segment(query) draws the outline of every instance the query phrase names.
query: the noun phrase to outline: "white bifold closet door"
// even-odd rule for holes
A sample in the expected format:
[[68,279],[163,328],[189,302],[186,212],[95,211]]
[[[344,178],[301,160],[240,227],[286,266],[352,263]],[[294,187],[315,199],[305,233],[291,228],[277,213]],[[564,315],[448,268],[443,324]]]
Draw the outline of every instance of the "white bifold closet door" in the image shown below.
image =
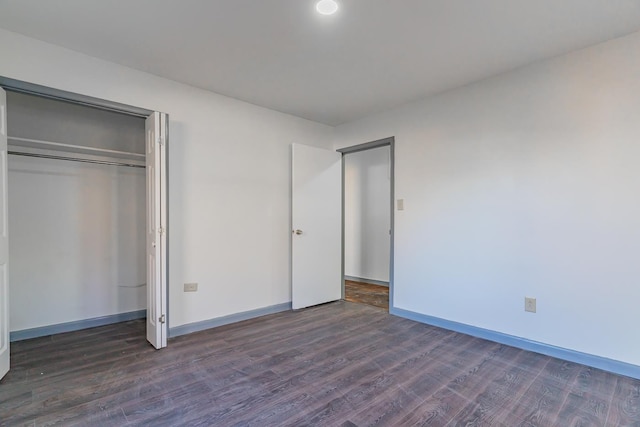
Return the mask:
[[155,111],[146,121],[145,127],[146,141],[147,205],[147,340],[157,349],[167,347],[167,328],[166,315],[167,309],[166,244],[166,226],[167,214],[166,167],[167,115]]
[[8,221],[7,217],[8,211],[7,176],[7,111],[6,94],[4,90],[0,88],[0,379],[8,372],[10,363],[9,332],[8,258],[9,258],[8,250]]
[[342,297],[341,271],[342,259],[341,244],[342,210],[342,178],[341,153],[293,143],[292,151],[292,309],[298,309],[337,300]]

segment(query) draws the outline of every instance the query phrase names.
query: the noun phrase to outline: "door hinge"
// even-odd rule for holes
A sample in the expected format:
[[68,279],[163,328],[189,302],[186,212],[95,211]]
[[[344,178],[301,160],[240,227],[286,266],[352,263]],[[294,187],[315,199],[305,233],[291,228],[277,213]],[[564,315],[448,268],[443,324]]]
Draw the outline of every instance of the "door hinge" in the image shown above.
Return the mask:
[[164,324],[166,322],[166,318],[164,314],[162,315],[161,315],[159,319],[158,318],[159,322],[159,323]]
[[164,138],[160,138],[160,136],[157,140],[157,143],[162,146],[163,144],[164,146]]
[[165,230],[163,227],[159,227],[158,231],[160,235],[164,234]]

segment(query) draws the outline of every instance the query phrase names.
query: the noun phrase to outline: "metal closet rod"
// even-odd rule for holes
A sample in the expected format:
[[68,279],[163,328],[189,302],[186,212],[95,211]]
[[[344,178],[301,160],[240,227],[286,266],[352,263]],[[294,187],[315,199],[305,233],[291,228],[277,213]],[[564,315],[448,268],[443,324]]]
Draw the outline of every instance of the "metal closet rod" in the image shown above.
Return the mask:
[[93,160],[95,159],[78,158],[61,156],[42,154],[31,153],[15,151],[8,151],[8,155],[14,155],[30,157],[50,159],[70,161],[107,165],[121,166],[139,168],[146,168],[146,166],[138,164],[111,161]]

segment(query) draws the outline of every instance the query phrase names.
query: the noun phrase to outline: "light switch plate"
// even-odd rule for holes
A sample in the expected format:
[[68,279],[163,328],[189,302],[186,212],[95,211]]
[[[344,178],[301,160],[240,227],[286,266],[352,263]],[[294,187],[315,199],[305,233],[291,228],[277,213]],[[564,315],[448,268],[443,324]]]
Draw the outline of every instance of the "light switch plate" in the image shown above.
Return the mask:
[[404,199],[397,199],[397,210],[401,211],[404,210]]

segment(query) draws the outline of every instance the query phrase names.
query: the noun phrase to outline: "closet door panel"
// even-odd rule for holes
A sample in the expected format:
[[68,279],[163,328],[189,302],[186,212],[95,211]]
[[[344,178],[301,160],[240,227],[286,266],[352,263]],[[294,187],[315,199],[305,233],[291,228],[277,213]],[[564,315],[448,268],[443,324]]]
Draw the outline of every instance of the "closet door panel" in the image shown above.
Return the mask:
[[165,255],[166,228],[164,224],[165,217],[163,208],[164,204],[164,185],[163,176],[165,172],[164,161],[164,142],[166,138],[164,134],[163,118],[157,111],[146,120],[146,152],[147,194],[147,309],[147,339],[157,349],[167,346],[166,307],[166,276],[163,272],[165,268]]
[[7,124],[6,114],[7,112],[6,94],[4,90],[0,88],[0,379],[8,372],[10,363],[9,338],[9,301],[8,278],[8,220],[7,215],[8,211],[7,200]]

